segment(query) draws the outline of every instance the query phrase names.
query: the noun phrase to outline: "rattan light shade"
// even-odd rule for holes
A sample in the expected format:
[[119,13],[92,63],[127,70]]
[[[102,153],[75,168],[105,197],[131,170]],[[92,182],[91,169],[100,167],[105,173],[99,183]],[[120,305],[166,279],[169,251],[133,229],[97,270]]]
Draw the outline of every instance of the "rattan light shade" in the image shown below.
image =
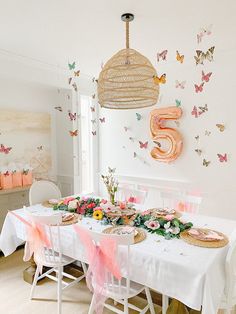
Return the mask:
[[122,20],[126,22],[126,49],[122,49],[111,58],[104,66],[98,78],[98,100],[102,108],[103,107],[113,109],[129,109],[149,107],[157,103],[159,94],[159,85],[154,84],[153,76],[157,75],[155,68],[147,58],[135,50],[129,48],[129,22],[133,20],[134,16],[128,13],[122,15]]

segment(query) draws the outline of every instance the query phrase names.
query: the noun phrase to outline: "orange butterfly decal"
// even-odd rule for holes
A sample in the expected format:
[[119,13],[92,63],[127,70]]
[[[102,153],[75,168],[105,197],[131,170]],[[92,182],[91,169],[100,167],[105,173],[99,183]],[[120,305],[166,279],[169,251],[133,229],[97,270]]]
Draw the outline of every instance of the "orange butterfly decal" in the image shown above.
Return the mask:
[[182,64],[184,60],[184,55],[180,55],[180,54],[177,49],[176,54],[176,60],[180,62]]
[[70,135],[73,137],[78,135],[78,130],[77,129],[74,131],[69,131]]
[[74,76],[79,77],[80,73],[80,70],[76,71],[74,71]]
[[160,84],[165,84],[166,82],[166,74],[163,74],[159,77],[156,75],[153,76],[154,83],[157,85]]

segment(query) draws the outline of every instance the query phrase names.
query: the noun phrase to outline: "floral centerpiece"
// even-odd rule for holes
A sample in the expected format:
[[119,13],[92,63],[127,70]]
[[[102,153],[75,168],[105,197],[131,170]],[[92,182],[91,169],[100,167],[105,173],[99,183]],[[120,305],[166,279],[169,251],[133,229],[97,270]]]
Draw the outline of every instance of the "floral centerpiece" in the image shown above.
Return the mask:
[[119,183],[118,182],[115,178],[114,175],[116,169],[114,167],[113,169],[109,167],[108,168],[108,175],[101,175],[102,178],[105,185],[106,185],[107,191],[109,195],[110,199],[110,201],[114,206],[115,202],[115,194],[117,191]]
[[182,231],[190,229],[193,225],[191,222],[184,222],[180,219],[177,218],[173,215],[167,215],[163,217],[156,218],[151,215],[150,211],[145,211],[147,212],[140,213],[137,215],[133,222],[133,226],[145,228],[148,232],[159,235],[164,236],[166,240],[167,239],[175,238],[179,238],[180,234]]

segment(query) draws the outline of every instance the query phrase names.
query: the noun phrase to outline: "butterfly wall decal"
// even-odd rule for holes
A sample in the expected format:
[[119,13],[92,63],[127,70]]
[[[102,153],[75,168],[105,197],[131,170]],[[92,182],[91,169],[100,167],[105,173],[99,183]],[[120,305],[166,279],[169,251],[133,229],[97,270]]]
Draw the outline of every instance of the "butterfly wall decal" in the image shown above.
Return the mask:
[[166,60],[167,56],[168,50],[163,50],[162,52],[158,53],[157,54],[157,62],[159,62],[160,60],[164,60],[162,61]]
[[210,72],[206,74],[205,75],[204,71],[202,71],[202,81],[206,82],[210,82],[209,81],[212,74],[212,72]]
[[195,139],[198,141],[200,138],[200,136],[198,135],[194,137],[196,138]]
[[227,158],[227,154],[226,153],[223,155],[219,153],[217,155],[220,162],[227,162],[228,161]]
[[176,107],[180,107],[181,105],[181,101],[177,99],[175,99]]
[[70,85],[72,81],[72,77],[69,77],[68,80],[69,85]]
[[114,168],[108,167],[108,172],[111,173],[115,173],[116,169],[117,168]]
[[9,153],[12,149],[12,147],[7,147],[2,144],[0,146],[0,153],[9,154]]
[[139,122],[142,118],[142,117],[140,113],[136,113],[136,117]]
[[206,103],[204,106],[200,106],[198,107],[200,111],[197,113],[200,115],[208,111],[208,107]]
[[70,99],[70,95],[68,93],[67,95],[67,99],[69,100]]
[[94,107],[90,107],[91,112],[95,112],[95,107],[93,106]]
[[135,158],[137,157],[137,153],[135,151],[133,154],[134,159]]
[[72,84],[72,86],[75,92],[79,91],[78,90],[77,85],[75,82]]
[[144,144],[142,141],[139,141],[140,148],[142,149],[144,149],[142,148],[147,149],[148,143],[148,142],[147,140]]
[[176,60],[182,64],[184,60],[184,55],[180,55],[179,51],[177,49],[176,54]]
[[76,70],[78,71],[74,71],[74,75],[75,77],[79,77],[80,75],[80,70]]
[[185,87],[186,81],[178,82],[180,81],[176,80],[175,85],[176,88],[179,88],[184,89]]
[[96,94],[93,94],[92,97],[94,100],[96,96]]
[[180,122],[176,120],[174,122],[178,128],[179,126],[180,128]]
[[201,64],[203,65],[205,60],[210,61],[208,62],[212,62],[213,61],[213,57],[215,46],[214,46],[210,48],[205,52],[207,53],[204,53],[204,52],[200,50],[196,50],[196,56],[194,56],[195,62],[196,60],[196,65]]
[[92,135],[95,136],[96,136],[96,131],[92,131]]
[[208,167],[210,165],[211,161],[207,161],[204,157],[203,162],[203,166]]
[[156,75],[153,76],[154,83],[157,85],[161,84],[165,84],[166,82],[166,74],[163,74],[159,77]]
[[99,119],[101,123],[105,123],[105,117],[101,118],[99,118]]
[[76,65],[75,61],[72,63],[68,63],[69,70],[74,70]]
[[216,127],[220,130],[218,131],[223,132],[225,129],[225,125],[221,124],[216,124]]
[[69,131],[69,134],[73,137],[78,135],[78,130],[77,129],[73,131]]
[[194,106],[191,112],[191,116],[192,114],[196,119],[198,116],[198,111],[196,106]]
[[197,35],[197,40],[198,44],[201,43],[202,40],[204,36],[208,35],[208,36],[212,34],[212,27],[213,25],[212,24],[206,27],[201,28],[198,34]]
[[195,91],[196,93],[204,91],[203,90],[204,82],[199,85],[195,84],[194,83]]
[[161,143],[157,141],[152,141],[160,148],[161,147]]
[[124,126],[125,133],[126,132],[130,129],[128,127]]
[[96,119],[92,119],[91,122],[93,124],[97,123],[96,122]]
[[76,113],[71,113],[70,109],[68,112],[68,115],[70,119],[70,121],[75,121],[76,119]]
[[211,134],[211,132],[207,130],[205,130],[205,136],[210,136]]
[[58,106],[54,107],[54,109],[59,111],[60,112],[64,111],[63,110],[61,106]]
[[39,151],[42,151],[43,150],[43,146],[41,145],[37,147],[38,152]]
[[133,137],[129,137],[129,140],[133,142],[134,142],[134,138]]
[[202,153],[202,150],[200,149],[195,149],[195,151],[200,157]]

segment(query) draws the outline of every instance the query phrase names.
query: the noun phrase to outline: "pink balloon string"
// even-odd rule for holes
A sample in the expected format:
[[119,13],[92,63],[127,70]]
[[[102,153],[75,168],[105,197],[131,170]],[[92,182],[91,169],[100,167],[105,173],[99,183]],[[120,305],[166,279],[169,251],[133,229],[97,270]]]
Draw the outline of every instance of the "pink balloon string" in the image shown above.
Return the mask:
[[94,301],[96,314],[101,314],[103,311],[104,303],[106,299],[106,290],[105,292],[106,277],[107,273],[112,274],[115,278],[119,280],[122,278],[120,269],[118,265],[116,260],[117,248],[117,244],[115,240],[106,237],[102,238],[99,246],[94,243],[91,236],[87,230],[76,225],[74,225],[74,229],[79,236],[85,248],[88,262],[89,266],[86,276],[86,280],[88,287],[94,294],[95,302]]
[[8,212],[13,215],[18,219],[24,224],[26,225],[26,243],[25,247],[23,260],[25,261],[29,261],[32,256],[34,255],[34,257],[35,261],[40,268],[40,273],[42,273],[42,266],[43,268],[42,262],[44,259],[44,247],[51,248],[51,244],[50,241],[47,236],[43,225],[38,223],[31,224],[30,222],[24,219],[24,218],[12,211]]

